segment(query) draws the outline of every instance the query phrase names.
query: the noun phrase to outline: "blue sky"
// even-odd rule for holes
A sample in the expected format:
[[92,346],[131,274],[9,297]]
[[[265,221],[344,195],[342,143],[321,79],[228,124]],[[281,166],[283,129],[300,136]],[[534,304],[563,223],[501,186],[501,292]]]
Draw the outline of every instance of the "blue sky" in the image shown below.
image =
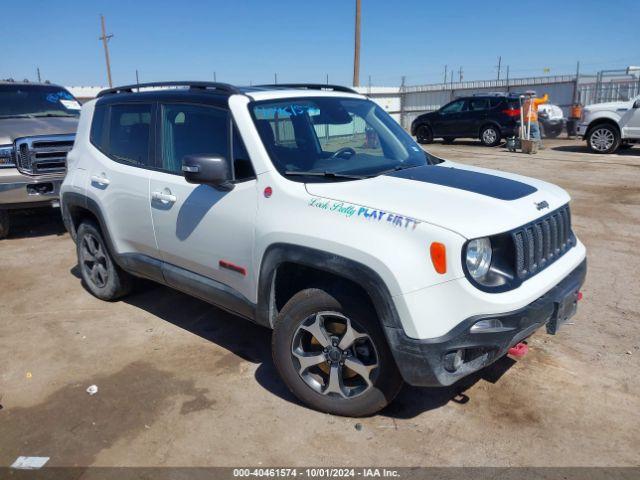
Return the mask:
[[[141,81],[186,79],[212,80],[214,70],[218,80],[241,84],[272,82],[276,71],[280,82],[321,82],[327,73],[331,83],[350,84],[352,75],[354,0],[239,0],[217,1],[160,0],[58,1],[4,0],[2,7],[3,25],[0,31],[0,78],[35,79],[38,65],[44,78],[67,85],[103,85],[107,84],[100,34],[99,13],[106,15],[108,33],[116,35],[110,43],[114,84],[135,83],[135,70],[139,69]],[[409,84],[441,82],[445,63],[456,72],[462,65],[465,80],[495,78],[497,58],[501,54],[503,66],[509,65],[511,77],[542,75],[547,67],[551,74],[573,73],[579,59],[585,72],[640,64],[640,0],[581,0],[495,1],[362,0],[361,84],[366,84],[370,74],[374,85],[398,85],[403,74]],[[526,14],[532,18],[523,36],[521,25]]]

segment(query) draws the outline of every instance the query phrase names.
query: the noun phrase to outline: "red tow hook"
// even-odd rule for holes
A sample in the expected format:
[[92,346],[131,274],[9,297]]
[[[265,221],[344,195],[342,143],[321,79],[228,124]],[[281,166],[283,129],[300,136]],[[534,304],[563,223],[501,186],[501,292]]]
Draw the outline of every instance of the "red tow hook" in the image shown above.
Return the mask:
[[508,354],[515,357],[520,358],[525,356],[528,352],[528,346],[525,342],[520,342],[508,350]]

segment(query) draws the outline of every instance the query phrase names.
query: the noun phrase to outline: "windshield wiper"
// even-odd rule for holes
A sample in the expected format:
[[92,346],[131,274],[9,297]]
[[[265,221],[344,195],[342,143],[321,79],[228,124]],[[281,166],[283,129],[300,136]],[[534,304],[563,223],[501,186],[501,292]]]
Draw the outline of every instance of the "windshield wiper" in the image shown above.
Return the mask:
[[288,170],[284,172],[285,175],[294,176],[316,176],[328,178],[337,178],[356,179],[360,180],[361,179],[369,178],[368,176],[347,174],[340,173],[336,172],[326,171],[321,172],[315,171],[292,171]]
[[398,165],[393,168],[386,170],[380,172],[372,175],[369,177],[376,177],[378,176],[387,174],[392,173],[406,169],[419,167],[421,165]]
[[76,116],[72,114],[60,113],[49,113],[45,114],[38,114],[33,116],[39,118],[44,117],[74,117]]

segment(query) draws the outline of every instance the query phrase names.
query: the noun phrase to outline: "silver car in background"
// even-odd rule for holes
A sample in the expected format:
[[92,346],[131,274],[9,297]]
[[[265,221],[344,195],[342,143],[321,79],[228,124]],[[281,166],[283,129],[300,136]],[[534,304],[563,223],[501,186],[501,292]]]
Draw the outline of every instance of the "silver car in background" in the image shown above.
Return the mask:
[[9,230],[9,209],[58,206],[59,188],[66,170],[66,154],[73,146],[80,110],[80,103],[63,87],[47,83],[39,83],[0,81],[0,238],[7,237]]

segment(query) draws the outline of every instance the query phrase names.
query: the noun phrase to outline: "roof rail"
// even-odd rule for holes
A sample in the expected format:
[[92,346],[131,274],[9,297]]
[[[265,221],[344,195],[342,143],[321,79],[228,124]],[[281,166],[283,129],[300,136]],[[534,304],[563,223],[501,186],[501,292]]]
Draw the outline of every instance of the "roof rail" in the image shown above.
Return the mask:
[[255,85],[255,87],[272,88],[290,88],[294,89],[317,90],[324,90],[340,92],[359,94],[358,92],[351,88],[343,86],[338,85],[324,84],[302,83],[286,83],[282,84],[278,83],[279,84],[271,84]]
[[107,95],[121,93],[132,93],[136,89],[152,87],[188,87],[191,89],[196,89],[205,90],[210,89],[231,94],[238,94],[242,92],[232,85],[226,83],[199,81],[168,81],[166,82],[155,82],[135,84],[116,87],[103,90],[98,93],[97,97],[101,97]]

